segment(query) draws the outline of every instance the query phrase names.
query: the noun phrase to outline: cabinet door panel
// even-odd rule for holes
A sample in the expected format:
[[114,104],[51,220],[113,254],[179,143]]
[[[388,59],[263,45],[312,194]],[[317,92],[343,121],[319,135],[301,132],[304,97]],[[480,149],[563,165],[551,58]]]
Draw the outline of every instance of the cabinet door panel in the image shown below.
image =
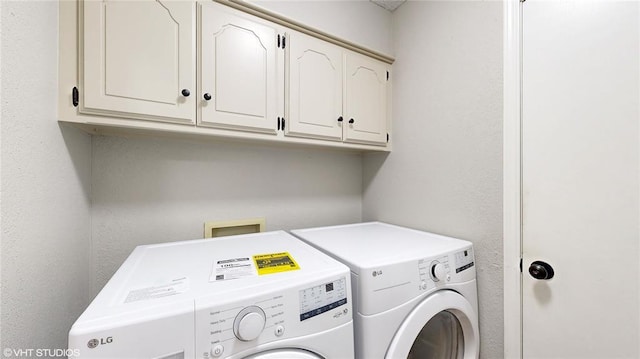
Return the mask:
[[[277,102],[276,92],[277,88],[276,77],[277,72],[276,43],[277,32],[275,28],[251,20],[221,5],[215,4],[202,4],[200,9],[201,21],[201,57],[200,67],[201,71],[200,112],[199,125],[254,131],[275,133],[277,120],[276,108]],[[202,97],[207,92],[212,98],[206,102]]]
[[297,33],[291,33],[289,37],[287,53],[288,81],[288,125],[286,131],[287,135],[318,138],[334,140],[342,140],[342,125],[337,119],[342,116],[342,61],[342,52],[340,48],[322,41]]
[[[387,69],[385,65],[378,61],[354,54],[348,54],[346,60],[346,68],[345,81],[346,85],[345,116],[345,142],[351,142],[377,144],[386,144],[387,124]],[[353,124],[349,122],[353,119]]]
[[195,96],[185,97],[182,93],[183,88],[195,93],[195,6],[188,2],[143,0],[145,1],[85,1],[83,11],[83,69],[81,73],[84,85],[80,112],[94,114],[106,114],[125,117],[195,123]]

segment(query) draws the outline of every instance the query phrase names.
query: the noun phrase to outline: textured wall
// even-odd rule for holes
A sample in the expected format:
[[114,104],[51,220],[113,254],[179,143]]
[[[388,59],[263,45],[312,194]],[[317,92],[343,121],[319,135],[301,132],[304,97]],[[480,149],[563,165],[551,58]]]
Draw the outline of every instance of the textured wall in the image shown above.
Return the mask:
[[377,219],[470,240],[475,244],[476,252],[480,313],[481,350],[483,359],[503,357],[502,206],[502,2],[438,1],[408,1],[393,14],[394,43],[396,60],[394,65],[393,122],[394,151],[388,156],[368,154],[364,163],[364,185],[363,220]]
[[90,212],[89,208],[91,145],[89,136],[74,129],[59,126],[56,120],[57,62],[57,2],[47,1],[16,2],[2,1],[1,22],[2,31],[1,44],[2,52],[1,161],[2,165],[1,182],[2,278],[1,289],[2,314],[1,321],[2,342],[0,348],[27,349],[66,349],[68,329],[89,302],[90,292],[89,265],[90,241]]
[[266,217],[267,230],[285,229],[361,221],[362,164],[361,155],[313,149],[278,148],[244,144],[204,143],[159,139],[133,139],[106,137],[94,137],[93,176],[93,205],[92,210],[93,226],[95,290],[99,290],[111,276],[136,245],[151,243],[202,238],[204,221]]

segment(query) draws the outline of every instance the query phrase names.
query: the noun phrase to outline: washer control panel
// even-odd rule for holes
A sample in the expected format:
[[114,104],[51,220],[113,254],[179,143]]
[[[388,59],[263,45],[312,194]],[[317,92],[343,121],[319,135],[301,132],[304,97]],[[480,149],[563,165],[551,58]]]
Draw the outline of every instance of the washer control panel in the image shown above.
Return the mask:
[[304,289],[299,292],[300,304],[300,321],[303,321],[331,310],[347,303],[347,297],[346,278],[340,278],[340,279],[312,287]]
[[285,300],[284,295],[276,295],[256,301],[246,306],[232,304],[219,308],[200,311],[200,316],[196,319],[199,324],[200,331],[206,330],[210,349],[201,353],[203,358],[214,358],[222,356],[226,351],[227,355],[232,342],[250,342],[262,336],[269,337],[276,337],[279,332],[284,332],[285,320]]
[[[205,359],[223,358],[255,347],[258,343],[262,344],[278,340],[306,335],[334,328],[352,320],[349,277],[341,276],[311,282],[307,285],[287,288],[272,286],[257,296],[246,296],[247,292],[224,295],[212,295],[195,299],[196,343],[196,358]],[[255,287],[251,292],[259,292]]]

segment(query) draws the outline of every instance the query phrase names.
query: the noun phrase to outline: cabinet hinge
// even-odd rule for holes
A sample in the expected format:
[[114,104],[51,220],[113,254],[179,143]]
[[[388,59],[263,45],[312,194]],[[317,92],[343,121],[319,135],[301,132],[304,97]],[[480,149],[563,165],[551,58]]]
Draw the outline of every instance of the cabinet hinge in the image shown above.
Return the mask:
[[78,107],[79,103],[79,92],[77,87],[73,87],[72,92],[72,103],[74,107]]
[[277,130],[280,131],[281,127],[280,123],[281,119],[279,116],[277,119]]
[[278,34],[277,37],[277,47],[280,48],[284,49],[286,45],[286,39],[285,35],[282,35]]
[[386,76],[387,82],[389,79],[390,75],[389,71],[386,71]]

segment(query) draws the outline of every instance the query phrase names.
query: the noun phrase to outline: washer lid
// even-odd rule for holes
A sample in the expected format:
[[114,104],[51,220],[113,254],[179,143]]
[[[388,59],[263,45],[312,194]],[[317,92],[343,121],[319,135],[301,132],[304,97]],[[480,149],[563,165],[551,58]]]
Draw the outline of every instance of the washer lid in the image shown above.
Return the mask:
[[440,290],[429,296],[416,307],[405,319],[396,333],[387,351],[385,358],[453,358],[476,359],[479,355],[479,333],[477,315],[466,298],[456,292],[448,290]]
[[325,359],[318,355],[308,351],[301,349],[276,349],[254,354],[244,358],[245,359]]
[[330,254],[349,266],[353,272],[360,273],[360,269],[371,268],[425,258],[427,256],[435,256],[466,248],[472,246],[470,242],[440,235],[396,226],[379,222],[371,222],[347,225],[305,229],[290,231],[295,235],[312,245]]

